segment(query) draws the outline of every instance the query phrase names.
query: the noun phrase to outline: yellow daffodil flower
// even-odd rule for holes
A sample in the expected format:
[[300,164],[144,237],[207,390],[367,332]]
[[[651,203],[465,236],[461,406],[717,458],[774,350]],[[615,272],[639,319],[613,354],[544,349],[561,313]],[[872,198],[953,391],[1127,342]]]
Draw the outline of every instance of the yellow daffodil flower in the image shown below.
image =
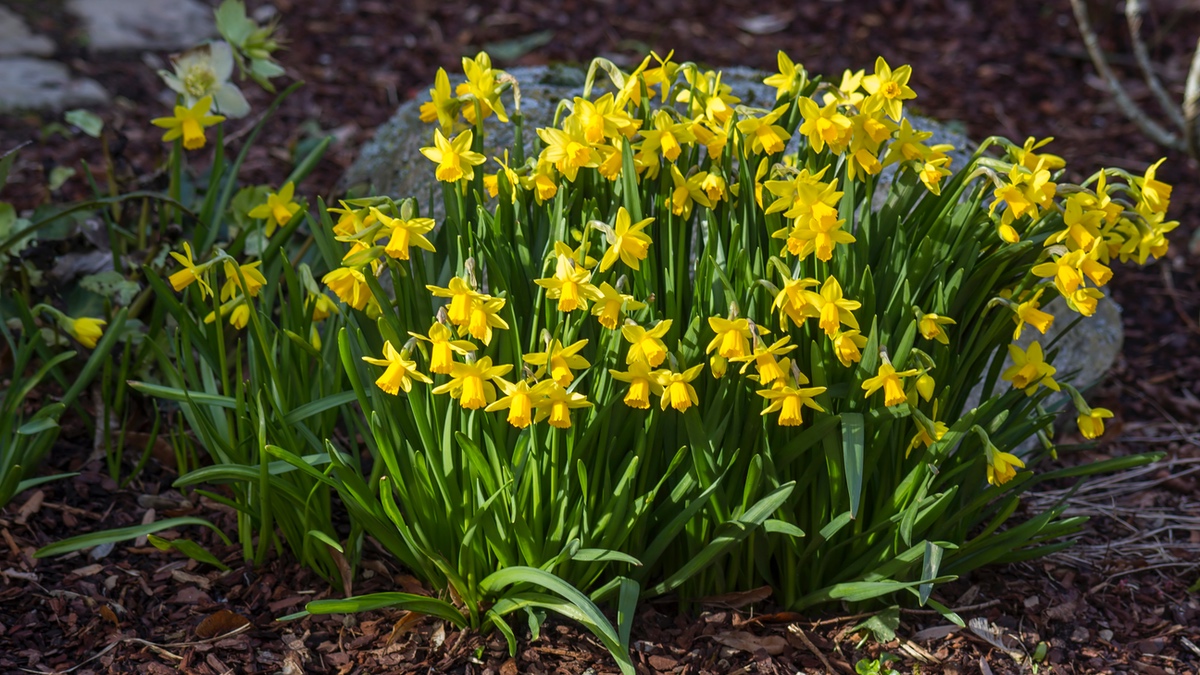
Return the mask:
[[545,297],[558,300],[558,310],[562,312],[570,312],[577,309],[586,311],[588,307],[588,300],[598,300],[602,297],[598,289],[591,282],[592,273],[570,257],[558,254],[556,265],[556,272],[554,276],[535,280],[536,284],[547,289]]
[[672,213],[686,220],[691,214],[693,207],[696,203],[709,208],[714,206],[701,186],[707,177],[707,173],[699,172],[686,178],[682,174],[676,165],[672,164],[670,168],[673,187],[670,201]]
[[204,129],[225,120],[225,116],[209,114],[212,106],[212,96],[205,96],[190,107],[178,105],[174,107],[173,116],[156,118],[150,121],[153,125],[167,129],[162,141],[169,142],[183,137],[183,147],[188,150],[194,150],[202,148],[206,141]]
[[361,311],[366,307],[372,296],[363,273],[357,269],[341,267],[326,274],[321,281],[343,302],[357,310]]
[[855,329],[859,329],[859,325],[852,312],[862,307],[860,302],[844,299],[841,284],[831,275],[824,282],[819,294],[806,290],[806,296],[819,312],[819,324],[829,337],[834,336],[843,324]]
[[805,406],[825,413],[825,409],[815,402],[814,397],[825,392],[827,387],[798,388],[790,383],[777,388],[763,389],[757,391],[758,395],[771,402],[760,414],[765,416],[773,412],[779,412],[777,423],[781,426],[798,426],[802,424],[802,411]]
[[536,129],[538,134],[546,145],[541,154],[539,160],[551,164],[570,182],[574,182],[579,170],[583,168],[597,168],[604,159],[597,147],[589,143],[582,133],[574,134],[553,127]]
[[645,308],[645,304],[634,299],[633,295],[621,294],[607,282],[603,282],[599,288],[600,295],[591,311],[593,315],[597,316],[600,324],[610,330],[615,330],[618,324],[621,313],[624,309],[635,310]]
[[401,260],[410,260],[409,248],[414,245],[430,252],[436,252],[435,246],[423,235],[433,230],[435,223],[432,218],[414,218],[407,220],[390,217],[384,214],[376,207],[370,207],[370,214],[387,229],[388,242],[384,251],[391,257]]
[[1096,407],[1081,411],[1076,420],[1080,432],[1086,439],[1093,440],[1103,435],[1105,431],[1104,419],[1111,418],[1115,415],[1109,409]]
[[83,346],[89,349],[94,349],[97,343],[103,334],[103,327],[108,323],[102,319],[86,317],[73,318],[63,315],[59,315],[61,328]]
[[569,392],[561,386],[550,381],[544,396],[535,404],[537,410],[536,421],[548,420],[550,425],[556,428],[565,429],[571,427],[570,410],[593,406],[584,395],[574,392]]
[[796,345],[789,344],[791,337],[786,335],[769,346],[765,341],[757,340],[753,353],[730,359],[744,364],[739,372],[744,374],[746,369],[751,363],[755,366],[758,382],[764,386],[786,378],[786,374],[776,357],[785,355],[795,349]]
[[783,286],[774,298],[772,308],[779,312],[781,326],[784,331],[789,329],[789,321],[798,326],[803,324],[806,319],[820,316],[820,310],[817,304],[812,301],[811,294],[808,289],[820,285],[819,281],[812,278],[801,278],[797,279],[785,278]]
[[[706,353],[710,353],[715,349],[720,356],[729,359],[733,359],[745,356],[750,353],[750,340],[752,336],[749,320],[745,318],[729,319],[716,316],[708,317],[708,322],[715,335],[706,348]],[[770,332],[762,327],[757,327],[760,335]]]
[[924,162],[923,166],[918,172],[918,178],[933,195],[941,195],[941,180],[953,173],[947,167],[952,159],[948,157],[944,157]]
[[1040,310],[1039,300],[1045,288],[1039,288],[1030,298],[1016,305],[1014,312],[1014,320],[1017,324],[1013,334],[1014,341],[1019,339],[1025,324],[1031,325],[1044,335],[1055,319],[1053,315]]
[[883,110],[891,119],[898,122],[901,118],[903,101],[915,98],[917,94],[907,85],[911,75],[911,66],[907,65],[901,66],[893,70],[881,56],[876,60],[874,73],[863,78],[862,87],[870,94],[863,105],[865,111]]
[[623,400],[627,406],[639,409],[648,409],[650,405],[649,399],[650,395],[661,396],[663,392],[662,379],[668,372],[664,370],[651,370],[651,366],[644,360],[637,360],[629,363],[629,370],[624,372],[610,369],[609,374],[615,379],[630,384],[629,388]]
[[301,205],[293,200],[295,187],[294,183],[289,181],[281,187],[277,193],[268,193],[266,202],[255,207],[248,212],[250,218],[266,219],[265,228],[265,233],[268,237],[272,235],[277,227],[282,227],[292,220],[295,214],[301,210]]
[[447,311],[448,320],[455,326],[465,326],[470,320],[474,305],[479,302],[482,294],[478,293],[463,279],[459,277],[453,277],[446,288],[429,285],[425,287],[436,297],[451,298]]
[[907,399],[903,386],[903,378],[914,376],[918,371],[913,369],[897,372],[892,364],[885,360],[879,367],[876,376],[869,378],[861,384],[866,393],[867,399],[882,387],[885,395],[885,406],[892,406],[905,403]]
[[415,362],[410,359],[402,352],[397,351],[390,341],[385,341],[383,348],[383,359],[363,356],[362,360],[373,365],[386,366],[386,370],[376,381],[377,386],[388,394],[396,395],[401,389],[406,393],[411,391],[413,379],[430,385],[431,381],[426,375],[419,372]]
[[668,406],[673,407],[676,411],[683,412],[693,405],[699,405],[698,395],[691,383],[701,372],[704,364],[700,364],[688,369],[681,373],[668,371],[663,374],[660,381],[663,387],[663,392],[661,396],[661,409],[665,411]]
[[425,123],[438,122],[443,132],[449,133],[462,105],[461,101],[455,97],[451,90],[448,76],[444,68],[439,68],[436,74],[434,88],[429,90],[431,100],[420,105],[419,112],[420,120]]
[[782,105],[760,118],[748,117],[739,121],[736,125],[738,129],[750,143],[750,149],[753,154],[764,153],[770,155],[782,152],[785,148],[790,137],[786,129],[776,123],[781,116],[789,109],[790,105]]
[[590,367],[590,362],[578,353],[589,343],[587,339],[580,340],[568,346],[564,347],[559,340],[553,339],[545,351],[528,354],[523,357],[524,362],[538,367],[533,376],[541,379],[549,370],[550,378],[562,387],[568,387],[575,377],[572,371]]
[[626,364],[632,364],[638,361],[644,361],[654,368],[661,364],[666,358],[668,351],[662,339],[671,328],[672,320],[668,319],[659,322],[654,328],[647,330],[637,325],[626,325],[622,327],[622,336],[631,344],[626,357]]
[[856,329],[846,331],[839,330],[831,337],[835,355],[843,366],[849,367],[853,363],[861,362],[861,349],[867,344],[867,338]]
[[635,271],[640,269],[640,262],[646,258],[652,241],[649,235],[644,232],[644,228],[653,222],[654,218],[647,218],[632,224],[630,215],[623,205],[619,208],[614,226],[606,232],[606,238],[609,244],[609,248],[600,261],[600,272],[606,271],[619,259]]
[[807,78],[802,66],[794,63],[781,49],[777,54],[778,72],[763,80],[763,84],[776,89],[776,101],[786,96],[796,97],[807,82]]
[[933,313],[922,313],[918,321],[918,330],[925,339],[935,340],[945,345],[949,345],[949,337],[942,325],[955,325],[956,321],[951,318]]
[[1012,148],[1012,154],[1017,163],[1024,166],[1032,171],[1037,170],[1040,164],[1043,168],[1053,171],[1064,167],[1066,163],[1062,157],[1047,153],[1035,153],[1034,151],[1054,141],[1053,136],[1038,141],[1033,137],[1028,137],[1020,149]]
[[490,345],[494,328],[506,330],[510,327],[507,322],[500,318],[499,313],[505,306],[507,301],[502,298],[495,298],[481,294],[476,301],[472,303],[466,324],[458,327],[458,333],[460,337],[468,333],[476,339],[481,341],[486,345]]
[[498,376],[492,379],[500,386],[503,396],[486,406],[485,411],[492,412],[503,410],[508,410],[507,421],[513,426],[519,429],[524,429],[532,423],[534,409],[546,396],[548,390],[555,383],[548,381],[541,382],[532,386],[525,380],[521,380],[514,384]]
[[465,409],[473,410],[483,408],[496,400],[495,387],[492,380],[509,372],[512,368],[512,364],[493,365],[490,357],[486,356],[473,363],[454,363],[449,374],[451,380],[434,388],[431,393],[439,395],[448,392]]
[[453,183],[463,180],[470,180],[474,178],[474,167],[483,164],[486,160],[484,155],[470,150],[473,139],[473,132],[469,128],[451,140],[445,137],[439,129],[435,129],[434,146],[419,148],[422,154],[438,165],[434,175],[438,181]]
[[1143,176],[1133,178],[1134,185],[1137,187],[1141,202],[1152,212],[1162,214],[1168,209],[1172,191],[1172,186],[1157,179],[1156,174],[1158,167],[1166,160],[1165,156],[1147,168]]
[[221,288],[220,297],[222,302],[229,300],[239,291],[243,290],[238,275],[239,268],[246,283],[245,293],[251,297],[256,297],[261,289],[268,282],[258,268],[262,264],[262,260],[247,264],[237,265],[227,259],[223,265],[226,281]]
[[658,110],[653,117],[653,128],[647,129],[641,131],[643,139],[639,152],[650,155],[660,150],[663,158],[673,164],[681,153],[683,145],[689,145],[696,142],[696,138],[688,122],[677,121],[665,110]]
[[475,345],[468,341],[454,339],[450,328],[436,320],[430,328],[427,336],[410,331],[409,335],[422,341],[429,342],[431,346],[430,364],[429,371],[438,374],[448,374],[452,371],[454,364],[454,353],[464,355],[476,349]]
[[188,242],[183,242],[184,253],[170,252],[171,256],[185,268],[170,275],[169,280],[175,291],[179,292],[194,282],[199,284],[203,298],[212,295],[212,290],[204,278],[207,269],[212,265],[213,261],[197,265],[194,260],[192,251]]
[[1015,477],[1017,468],[1024,468],[1025,464],[1021,459],[1010,453],[1001,452],[989,443],[985,447],[987,462],[987,481],[993,485],[1004,485]]
[[1001,373],[1001,379],[1011,382],[1014,388],[1023,389],[1028,396],[1032,396],[1040,386],[1044,385],[1055,391],[1060,391],[1060,385],[1052,378],[1058,369],[1044,361],[1043,350],[1039,342],[1033,341],[1025,351],[1013,344],[1008,345],[1008,353],[1014,364]]
[[842,154],[850,142],[853,124],[850,119],[840,112],[836,100],[822,107],[810,98],[801,98],[797,101],[804,121],[798,131],[807,137],[809,143],[815,152],[822,152],[827,145],[834,154]]

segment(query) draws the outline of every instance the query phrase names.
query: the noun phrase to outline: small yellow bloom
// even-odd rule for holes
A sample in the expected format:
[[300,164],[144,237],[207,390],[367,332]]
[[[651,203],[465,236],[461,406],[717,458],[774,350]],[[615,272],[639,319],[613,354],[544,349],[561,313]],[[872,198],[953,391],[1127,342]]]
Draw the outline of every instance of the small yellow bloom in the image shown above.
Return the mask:
[[1135,177],[1133,181],[1138,190],[1142,202],[1151,211],[1157,213],[1165,213],[1169,205],[1172,192],[1172,186],[1156,179],[1157,168],[1167,159],[1164,157],[1146,169],[1143,177]]
[[483,164],[486,160],[484,155],[470,150],[473,139],[473,131],[468,129],[464,131],[452,140],[445,137],[439,128],[435,130],[434,146],[421,148],[420,151],[429,159],[438,164],[435,174],[438,181],[454,183],[460,180],[471,180],[474,176],[474,167]]
[[1113,414],[1110,410],[1103,408],[1092,408],[1089,410],[1081,411],[1077,418],[1077,424],[1080,431],[1083,436],[1090,440],[1098,438],[1104,434],[1105,430],[1104,419],[1112,418]]
[[987,467],[987,481],[993,485],[1003,485],[1015,477],[1017,468],[1025,468],[1024,462],[1013,454],[1002,452],[989,444],[986,448],[988,466]]
[[798,103],[804,121],[798,131],[806,136],[811,147],[817,152],[822,152],[827,145],[834,154],[842,154],[850,142],[852,134],[852,121],[839,111],[836,100],[822,107],[810,98],[799,98]]
[[103,336],[103,326],[107,324],[105,320],[87,317],[71,318],[64,315],[61,319],[60,324],[66,332],[83,346],[89,349],[94,349],[98,341]]
[[701,186],[708,175],[704,172],[699,172],[685,178],[676,165],[672,164],[670,168],[673,185],[670,202],[672,213],[686,220],[691,215],[694,204],[699,204],[705,207],[712,208],[712,203]]
[[783,151],[790,137],[786,129],[776,123],[781,116],[789,109],[790,105],[778,106],[775,110],[760,118],[748,117],[738,122],[736,126],[749,142],[751,152],[755,154],[764,153],[769,155],[778,153]]
[[881,55],[876,61],[874,74],[863,77],[862,86],[870,95],[863,104],[864,112],[871,112],[882,109],[892,120],[899,122],[901,118],[903,101],[915,98],[917,94],[907,85],[911,75],[911,66],[905,65],[892,70]]
[[436,394],[450,393],[452,398],[458,399],[462,408],[473,410],[483,408],[496,400],[495,387],[492,380],[509,372],[512,368],[512,364],[493,365],[490,357],[485,356],[475,363],[454,363],[450,373],[450,381],[434,388],[431,393]]
[[684,412],[693,405],[699,405],[699,398],[691,383],[701,372],[704,364],[699,364],[681,373],[665,371],[660,380],[664,390],[661,397],[661,409],[665,410],[669,406],[680,412]]
[[861,362],[861,349],[867,344],[867,338],[861,335],[859,330],[853,329],[848,331],[838,330],[832,337],[835,355],[843,366],[849,367],[853,363]]
[[419,112],[421,121],[427,123],[438,122],[442,131],[448,133],[451,129],[459,111],[462,106],[462,102],[454,96],[451,90],[448,76],[444,68],[439,68],[436,74],[434,88],[429,90],[431,100],[420,105]]
[[413,218],[409,220],[389,217],[381,212],[375,207],[370,207],[370,214],[387,229],[389,240],[384,251],[391,257],[401,260],[410,260],[409,249],[413,245],[430,252],[436,252],[435,247],[424,235],[432,230],[435,224],[432,218]]
[[646,226],[653,222],[654,218],[647,218],[632,224],[630,215],[623,205],[618,211],[615,224],[605,235],[610,246],[600,261],[600,272],[606,271],[619,259],[634,270],[640,270],[640,262],[647,257],[652,240],[643,230]]
[[784,330],[788,330],[789,320],[796,325],[802,325],[806,319],[820,316],[820,310],[818,306],[811,298],[811,294],[808,289],[819,285],[820,281],[810,278],[803,278],[797,279],[785,278],[783,286],[775,297],[773,303],[772,308],[779,311],[781,325]]
[[564,388],[569,385],[575,378],[572,371],[587,368],[591,365],[579,352],[589,343],[587,339],[578,341],[568,346],[564,347],[559,340],[553,339],[548,346],[546,351],[528,354],[522,357],[526,364],[539,366],[533,377],[541,378],[549,371],[551,379]]
[[265,232],[268,237],[272,235],[277,227],[281,227],[287,224],[302,207],[293,200],[295,186],[293,182],[288,182],[281,187],[278,193],[268,193],[266,202],[255,207],[249,211],[248,215],[252,218],[266,219]]
[[802,411],[805,406],[824,413],[825,409],[815,402],[814,397],[825,392],[827,387],[800,388],[793,386],[786,385],[776,388],[757,390],[758,395],[771,402],[760,414],[764,416],[777,411],[779,412],[778,422],[779,426],[798,426],[802,424]]
[[1054,320],[1055,316],[1040,310],[1039,300],[1045,289],[1040,288],[1028,299],[1016,306],[1014,320],[1017,324],[1013,334],[1013,341],[1018,340],[1025,325],[1031,325],[1044,335]]
[[545,396],[536,403],[537,414],[536,421],[548,419],[551,426],[562,429],[571,428],[570,410],[585,407],[591,407],[592,403],[588,401],[584,395],[573,392],[569,392],[557,383],[549,382],[545,392]]
[[440,322],[435,321],[429,330],[428,336],[409,331],[409,335],[431,344],[430,372],[438,374],[447,374],[452,371],[454,364],[454,353],[464,355],[476,349],[472,343],[462,340],[454,340],[451,329]]
[[258,268],[263,261],[257,261],[248,264],[238,265],[226,260],[223,265],[226,281],[221,288],[220,297],[222,303],[232,298],[238,290],[241,290],[241,282],[238,275],[239,269],[246,282],[246,294],[252,297],[256,297],[261,289],[268,282]]
[[1002,372],[1001,379],[1011,381],[1014,388],[1023,389],[1027,395],[1031,396],[1035,393],[1039,386],[1044,385],[1055,391],[1059,391],[1061,386],[1052,378],[1058,369],[1044,361],[1043,350],[1039,342],[1033,341],[1025,351],[1013,344],[1008,345],[1008,352],[1014,364]]
[[312,319],[315,323],[321,321],[333,314],[341,313],[337,306],[328,296],[323,293],[317,293],[310,296],[315,298],[313,308]]
[[803,66],[794,63],[781,49],[777,54],[778,73],[774,74],[763,80],[763,84],[776,89],[776,101],[786,96],[796,97],[807,81]]
[[547,289],[546,298],[558,299],[558,310],[562,312],[570,312],[577,309],[586,311],[588,307],[588,300],[599,300],[601,296],[599,289],[591,283],[592,274],[583,265],[579,265],[573,257],[559,254],[557,258],[555,276],[547,278],[536,279],[534,283]]
[[925,339],[936,340],[945,345],[949,345],[949,339],[945,330],[941,326],[948,325],[955,325],[956,321],[948,317],[939,315],[934,313],[923,313],[918,322],[918,330]]
[[326,274],[322,280],[336,296],[349,306],[361,311],[366,307],[372,296],[363,273],[357,269],[341,267]]
[[447,288],[438,287],[431,285],[425,286],[436,297],[445,297],[451,299],[447,311],[448,320],[455,326],[465,326],[469,322],[474,305],[479,302],[482,295],[470,287],[466,280],[456,276],[451,279]]
[[648,363],[642,360],[638,360],[630,363],[628,371],[623,372],[614,370],[608,371],[613,378],[620,381],[629,383],[630,387],[623,400],[626,405],[633,408],[646,409],[650,407],[649,398],[651,394],[661,396],[663,392],[662,378],[668,371],[658,370],[652,371]]
[[468,333],[486,345],[490,345],[494,327],[506,330],[510,327],[498,314],[506,306],[506,300],[502,298],[494,298],[487,296],[479,296],[479,300],[472,304],[468,320],[465,326],[459,326],[458,331],[460,337]]
[[933,195],[941,195],[941,180],[945,177],[950,176],[952,172],[947,167],[951,160],[949,156],[926,161],[918,173],[919,179]]
[[184,254],[180,254],[172,251],[171,256],[185,268],[170,275],[169,281],[176,292],[181,291],[192,283],[197,281],[201,290],[202,298],[212,294],[212,290],[204,278],[204,274],[212,262],[197,265],[194,260],[192,251],[188,242],[183,242]]
[[818,310],[820,319],[819,325],[831,339],[844,324],[854,329],[859,329],[859,324],[851,311],[861,308],[861,302],[844,299],[842,288],[836,278],[829,276],[823,284],[819,294],[806,290],[806,296],[809,300]]
[[383,359],[363,356],[362,360],[373,365],[386,366],[385,372],[376,380],[376,384],[384,391],[389,394],[395,395],[402,389],[407,393],[411,391],[413,379],[428,384],[432,381],[425,375],[417,371],[415,362],[410,359],[402,352],[397,351],[390,341],[385,341],[383,348]]
[[877,375],[864,381],[861,386],[865,391],[868,398],[881,388],[884,388],[886,406],[898,405],[906,402],[907,398],[903,388],[903,378],[910,377],[917,374],[917,370],[913,369],[897,372],[892,364],[886,361],[879,366]]
[[626,325],[622,327],[622,336],[631,344],[626,359],[626,364],[632,364],[638,361],[645,361],[652,368],[661,364],[666,358],[668,351],[662,339],[670,329],[673,320],[667,319],[659,322],[654,328],[648,330],[636,325]]
[[193,150],[202,148],[206,141],[204,128],[224,121],[226,117],[219,115],[209,115],[212,104],[212,96],[206,96],[198,100],[191,108],[178,105],[174,107],[174,115],[169,117],[162,117],[151,120],[152,125],[167,129],[163,137],[163,141],[169,142],[182,137],[184,149]]
[[484,409],[489,412],[508,409],[507,421],[516,428],[523,429],[529,426],[533,420],[533,410],[544,399],[549,388],[554,384],[548,381],[535,384],[531,387],[525,379],[512,384],[498,375],[494,380],[499,385],[504,396],[496,400]]
[[635,310],[645,308],[645,304],[634,299],[633,295],[621,294],[607,282],[603,282],[599,288],[601,297],[597,299],[591,313],[598,317],[599,324],[610,330],[615,330],[618,324],[622,310]]
[[[709,326],[714,331],[715,335],[706,348],[706,353],[711,353],[715,348],[720,356],[729,359],[736,359],[747,355],[750,351],[750,340],[752,336],[749,320],[745,318],[731,319],[714,316],[708,319]],[[761,334],[770,332],[759,326],[757,331]]]
[[603,160],[599,147],[589,143],[582,133],[574,134],[560,129],[550,128],[540,128],[536,131],[546,145],[539,157],[539,162],[551,163],[569,182],[574,182],[579,170],[583,168],[598,168]]
[[796,345],[789,344],[791,337],[786,335],[769,346],[763,341],[758,341],[753,353],[732,360],[745,362],[740,372],[743,373],[752,362],[756,369],[758,382],[764,386],[779,380],[783,380],[788,376],[775,357],[784,355],[795,349]]

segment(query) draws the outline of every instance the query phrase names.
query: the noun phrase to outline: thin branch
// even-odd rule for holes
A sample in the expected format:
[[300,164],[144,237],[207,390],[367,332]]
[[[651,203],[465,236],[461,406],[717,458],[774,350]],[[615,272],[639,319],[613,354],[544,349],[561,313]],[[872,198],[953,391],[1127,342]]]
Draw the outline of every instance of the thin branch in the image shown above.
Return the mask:
[[1146,45],[1140,34],[1142,23],[1142,7],[1141,0],[1126,0],[1125,11],[1130,33],[1133,52],[1146,82],[1158,101],[1160,106],[1170,119],[1182,132],[1186,133],[1186,124],[1178,103],[1175,102],[1165,89],[1153,68]]
[[[1082,38],[1094,65],[1106,82],[1115,101],[1124,114],[1155,142],[1161,145],[1186,152],[1187,150],[1180,138],[1167,130],[1150,118],[1146,114],[1129,96],[1112,71],[1104,57],[1099,45],[1097,36],[1091,26],[1083,0],[1070,0]],[[1200,79],[1196,84],[1200,91]]]

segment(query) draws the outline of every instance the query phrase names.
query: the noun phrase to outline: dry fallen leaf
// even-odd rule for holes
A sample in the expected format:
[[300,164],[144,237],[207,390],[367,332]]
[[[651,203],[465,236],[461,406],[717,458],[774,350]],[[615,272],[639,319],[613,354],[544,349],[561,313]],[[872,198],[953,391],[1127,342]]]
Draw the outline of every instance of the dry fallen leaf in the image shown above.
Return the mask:
[[958,626],[951,624],[936,626],[924,629],[918,632],[911,637],[911,641],[918,642],[940,639],[952,634],[959,630]]
[[700,600],[700,605],[720,607],[730,609],[738,609],[764,600],[771,596],[772,590],[770,586],[763,586],[758,588],[745,591],[728,593],[707,597]]
[[112,609],[106,604],[100,606],[98,611],[102,618],[112,623],[114,626],[119,627],[119,621]]
[[387,639],[386,644],[390,645],[399,637],[410,631],[425,615],[420,613],[410,611],[406,611],[399,621],[396,622]]
[[24,525],[29,517],[40,510],[44,501],[45,496],[43,490],[37,490],[25,501],[19,509],[15,518],[14,522],[19,525]]
[[774,635],[759,636],[745,631],[732,631],[713,636],[714,640],[725,646],[753,654],[759,650],[763,650],[769,655],[775,656],[781,654],[788,644],[782,636]]
[[250,623],[248,619],[227,609],[221,609],[205,618],[196,628],[196,635],[202,639],[206,639],[226,634]]

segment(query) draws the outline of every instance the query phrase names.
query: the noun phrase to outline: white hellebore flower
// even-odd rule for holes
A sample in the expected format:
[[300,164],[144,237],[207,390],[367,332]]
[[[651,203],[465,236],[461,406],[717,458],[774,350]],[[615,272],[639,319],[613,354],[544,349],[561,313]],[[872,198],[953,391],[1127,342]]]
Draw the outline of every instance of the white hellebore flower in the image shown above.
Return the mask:
[[159,75],[172,90],[184,96],[186,105],[190,107],[206,96],[212,96],[215,112],[230,118],[242,118],[250,112],[250,107],[239,88],[230,81],[234,65],[231,47],[225,41],[217,41],[198,46],[171,57],[175,73],[160,70]]

